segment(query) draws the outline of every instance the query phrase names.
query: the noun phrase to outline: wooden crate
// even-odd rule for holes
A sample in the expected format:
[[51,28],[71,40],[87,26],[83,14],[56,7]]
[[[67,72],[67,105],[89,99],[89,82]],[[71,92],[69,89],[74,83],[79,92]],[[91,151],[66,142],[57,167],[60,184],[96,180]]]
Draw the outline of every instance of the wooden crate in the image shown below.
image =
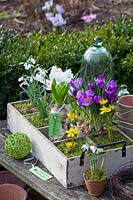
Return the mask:
[[[84,165],[80,167],[80,156],[69,158],[68,158],[48,139],[47,134],[47,128],[42,129],[38,129],[33,126],[13,105],[12,103],[8,103],[7,108],[7,125],[9,130],[13,133],[19,131],[24,133],[28,135],[32,142],[32,147],[33,155],[34,155],[39,159],[41,163],[47,167],[47,168],[57,179],[65,188],[69,188],[78,186],[83,185],[84,181],[83,180],[83,172],[87,169],[89,168],[89,155],[85,155]],[[109,176],[117,169],[123,164],[132,160],[133,162],[133,145],[126,148],[126,157],[122,157],[122,153],[121,148],[118,148],[113,150],[109,150],[101,153],[99,161],[102,159],[106,153],[105,166],[108,172]]]

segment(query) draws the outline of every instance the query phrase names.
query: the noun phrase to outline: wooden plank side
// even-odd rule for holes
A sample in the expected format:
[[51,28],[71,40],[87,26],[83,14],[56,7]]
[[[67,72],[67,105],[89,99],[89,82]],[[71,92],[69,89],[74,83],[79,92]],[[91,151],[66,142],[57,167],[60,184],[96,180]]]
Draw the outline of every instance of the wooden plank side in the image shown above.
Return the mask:
[[40,160],[55,177],[66,187],[67,183],[66,176],[67,158],[62,154],[61,155],[59,150],[38,130],[22,115],[10,104],[8,104],[7,109],[7,125],[8,129],[12,132],[16,132],[19,131],[27,134],[31,140],[33,145],[33,146],[32,150],[34,155]]

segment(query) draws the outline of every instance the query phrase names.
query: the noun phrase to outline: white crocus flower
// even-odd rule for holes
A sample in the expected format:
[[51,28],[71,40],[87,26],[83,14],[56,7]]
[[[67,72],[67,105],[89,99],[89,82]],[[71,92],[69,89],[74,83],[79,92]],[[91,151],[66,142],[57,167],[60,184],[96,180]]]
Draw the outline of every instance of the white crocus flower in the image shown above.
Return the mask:
[[64,82],[62,80],[63,72],[61,68],[57,68],[56,66],[53,66],[50,73],[49,78],[51,82],[55,79],[57,83]]
[[65,71],[64,74],[64,80],[66,83],[70,83],[71,79],[73,79],[73,74],[71,70],[72,69],[69,69]]
[[94,153],[99,149],[95,146],[90,146],[90,151],[91,149],[92,153]]

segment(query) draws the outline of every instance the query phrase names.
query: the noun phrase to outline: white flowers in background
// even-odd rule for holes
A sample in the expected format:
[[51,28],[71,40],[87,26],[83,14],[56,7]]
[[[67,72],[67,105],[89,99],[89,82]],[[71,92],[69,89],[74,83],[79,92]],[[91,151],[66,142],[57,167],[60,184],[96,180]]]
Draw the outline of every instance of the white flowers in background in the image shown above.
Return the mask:
[[63,16],[64,12],[65,12],[62,6],[63,5],[55,4],[54,6],[53,1],[54,0],[50,0],[46,2],[45,3],[43,7],[42,5],[42,10],[45,11],[45,15],[48,21],[50,21],[54,27],[63,27],[66,23],[66,21]]
[[49,76],[49,80],[47,80],[47,89],[50,90],[51,88],[52,83],[55,78],[56,83],[59,84],[62,82],[69,83],[70,83],[71,79],[73,78],[73,74],[71,70],[69,69],[65,70],[67,71],[62,71],[62,69],[57,67],[58,66],[53,66],[51,69]]
[[47,70],[43,69],[39,67],[35,69],[35,75],[34,79],[39,82],[45,85],[46,85],[46,82]]
[[31,56],[26,62],[23,62],[19,63],[24,65],[25,70],[30,70],[28,69],[34,68],[35,64],[36,64],[36,60]]

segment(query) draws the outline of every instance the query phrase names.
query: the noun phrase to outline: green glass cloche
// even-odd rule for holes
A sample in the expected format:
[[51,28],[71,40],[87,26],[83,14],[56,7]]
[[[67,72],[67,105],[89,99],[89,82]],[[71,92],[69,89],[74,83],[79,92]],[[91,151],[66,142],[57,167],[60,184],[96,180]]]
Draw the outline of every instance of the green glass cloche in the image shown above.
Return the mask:
[[83,82],[85,83],[89,83],[87,82],[91,81],[91,77],[97,77],[102,74],[104,74],[106,78],[108,78],[106,77],[112,78],[113,74],[112,69],[112,57],[110,53],[107,49],[102,46],[102,39],[100,36],[96,36],[94,39],[94,44],[84,53],[81,65],[80,75],[83,77]]

